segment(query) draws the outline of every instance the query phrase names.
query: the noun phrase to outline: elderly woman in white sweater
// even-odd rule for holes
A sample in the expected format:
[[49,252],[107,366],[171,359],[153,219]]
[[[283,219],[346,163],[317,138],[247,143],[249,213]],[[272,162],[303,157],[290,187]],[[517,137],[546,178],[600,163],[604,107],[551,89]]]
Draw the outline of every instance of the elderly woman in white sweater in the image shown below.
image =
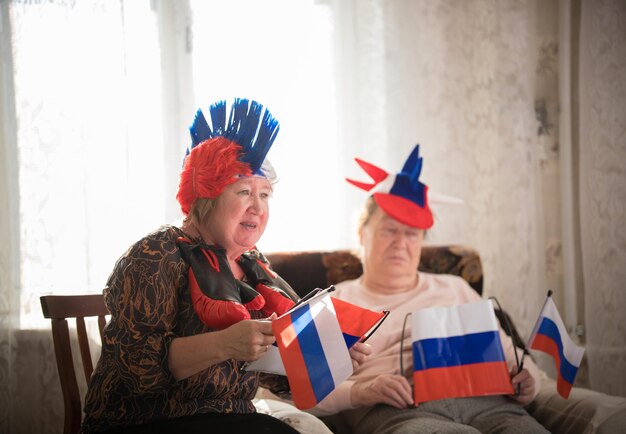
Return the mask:
[[[354,374],[316,407],[315,414],[322,415],[343,412],[353,432],[364,433],[430,433],[434,432],[475,433],[547,433],[545,429],[524,410],[523,406],[529,404],[537,395],[540,385],[539,368],[528,358],[520,373],[516,364],[515,348],[510,338],[500,329],[500,336],[505,358],[510,371],[511,384],[514,394],[447,398],[415,404],[410,373],[400,371],[400,350],[402,329],[405,315],[421,308],[449,306],[481,301],[480,296],[460,277],[448,275],[436,275],[417,271],[425,231],[433,226],[433,218],[428,202],[428,187],[418,180],[422,162],[417,145],[400,172],[394,176],[371,164],[357,159],[358,164],[373,178],[373,184],[347,180],[359,188],[374,192],[367,201],[359,229],[364,273],[359,279],[338,283],[334,297],[375,310],[390,310],[390,315],[368,342],[371,346],[372,352]],[[412,355],[411,339],[404,339],[402,352],[404,362],[410,362]]]

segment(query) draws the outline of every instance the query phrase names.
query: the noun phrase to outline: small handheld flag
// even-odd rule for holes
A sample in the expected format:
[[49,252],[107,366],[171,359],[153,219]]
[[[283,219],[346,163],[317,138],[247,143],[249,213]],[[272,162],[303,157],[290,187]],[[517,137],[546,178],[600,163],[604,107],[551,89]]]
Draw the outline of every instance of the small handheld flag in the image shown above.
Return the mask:
[[375,312],[331,297],[327,294],[333,287],[326,290],[314,290],[314,295],[274,321],[272,325],[276,339],[276,346],[272,346],[264,356],[249,365],[245,369],[287,375],[296,408],[305,409],[315,406],[339,384],[352,374],[352,361],[348,351],[356,342],[363,339],[367,332],[385,319],[386,312]]
[[545,302],[528,342],[527,348],[538,350],[548,354],[554,359],[558,373],[557,380],[557,391],[564,399],[568,398],[584,353],[584,348],[577,346],[572,340],[568,334],[564,324],[551,296],[552,291],[549,291]]
[[412,313],[412,322],[414,399],[416,403],[446,398],[506,394],[512,394],[513,390],[500,338],[496,319],[492,304],[488,300],[452,306],[420,309]]
[[339,326],[331,297],[327,293],[322,297],[318,297],[273,321],[272,325],[280,354],[289,382],[294,403],[298,409],[305,409],[313,407],[332,391],[340,383],[352,374],[352,361]]
[[[344,337],[347,347],[350,348],[360,340],[363,342],[376,330],[372,327],[378,327],[387,316],[389,311],[378,312],[372,311],[336,298],[331,297],[337,315],[337,319]],[[371,330],[367,337],[364,335]]]

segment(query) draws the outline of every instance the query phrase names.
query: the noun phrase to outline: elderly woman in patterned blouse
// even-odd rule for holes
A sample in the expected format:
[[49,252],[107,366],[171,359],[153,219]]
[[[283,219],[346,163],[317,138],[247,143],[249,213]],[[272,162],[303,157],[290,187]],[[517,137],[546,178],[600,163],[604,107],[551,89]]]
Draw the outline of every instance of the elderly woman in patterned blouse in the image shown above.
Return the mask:
[[[270,319],[287,311],[298,298],[287,283],[274,273],[255,245],[263,233],[269,217],[269,200],[275,175],[265,157],[278,131],[278,123],[263,106],[254,101],[236,98],[227,121],[225,101],[210,107],[211,129],[200,109],[191,127],[192,145],[185,159],[177,197],[185,218],[180,226],[166,225],[133,244],[117,262],[104,291],[111,318],[105,330],[101,357],[89,385],[82,432],[138,433],[195,432],[242,432],[247,431],[280,433],[297,432],[277,419],[255,412],[252,400],[260,382],[274,392],[285,395],[289,388],[285,378],[245,371],[245,363],[260,358],[274,341]],[[353,359],[358,362],[363,359],[363,351],[352,351]]]

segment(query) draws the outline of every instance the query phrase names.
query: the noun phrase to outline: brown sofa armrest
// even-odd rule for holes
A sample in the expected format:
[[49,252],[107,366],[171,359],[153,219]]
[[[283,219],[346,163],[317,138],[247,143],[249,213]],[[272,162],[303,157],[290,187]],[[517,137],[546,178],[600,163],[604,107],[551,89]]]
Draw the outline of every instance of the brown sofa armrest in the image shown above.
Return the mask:
[[481,260],[478,252],[474,249],[469,247],[457,245],[446,245],[444,246],[425,246],[422,250],[420,264],[418,268],[420,271],[438,274],[450,274],[460,276],[481,296],[483,292],[483,273]]
[[303,251],[301,252],[281,252],[265,254],[273,270],[277,272],[284,280],[288,282],[300,297],[302,297],[315,288],[326,288],[328,285],[326,274],[326,268],[322,261],[323,252],[317,251]]

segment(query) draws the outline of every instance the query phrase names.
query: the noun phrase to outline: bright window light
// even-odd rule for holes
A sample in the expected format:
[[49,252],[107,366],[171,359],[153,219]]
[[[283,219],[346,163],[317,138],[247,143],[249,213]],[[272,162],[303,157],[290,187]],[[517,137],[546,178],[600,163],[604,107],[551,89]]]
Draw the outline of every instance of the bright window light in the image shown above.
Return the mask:
[[265,233],[258,247],[264,252],[289,250],[330,249],[345,245],[346,235],[342,233],[336,217],[343,212],[341,195],[335,193],[344,183],[338,156],[332,12],[328,5],[315,1],[271,0],[267,1],[249,0],[214,1],[197,0],[191,2],[193,14],[193,59],[194,91],[197,106],[205,108],[212,102],[222,98],[245,97],[255,99],[267,106],[281,123],[280,133],[268,155],[279,176],[271,203],[271,216]]
[[[179,17],[158,16],[158,2],[144,1],[10,2],[10,11],[18,142],[21,272],[20,327],[49,327],[40,314],[40,295],[101,292],[116,261],[137,239],[171,220],[173,201],[170,195],[174,164],[177,171],[182,162],[167,158],[189,144],[164,141],[164,89],[176,92],[189,83],[163,82],[161,46],[164,30],[158,23]],[[264,252],[343,248],[350,237],[337,222],[345,211],[338,189],[344,186],[337,135],[333,19],[329,4],[310,0],[241,0],[219,1],[191,0],[190,48],[193,68],[180,76],[193,76],[193,96],[196,105],[189,112],[222,98],[249,97],[266,105],[281,123],[281,132],[268,156],[279,176],[271,203],[271,219],[258,247]]]
[[56,2],[31,4],[11,3],[15,95],[16,99],[19,172],[21,267],[21,327],[28,328],[43,324],[38,296],[45,294],[67,294],[90,291],[101,292],[115,261],[131,243],[163,222],[162,180],[163,176],[160,106],[160,63],[156,21],[149,2]]

